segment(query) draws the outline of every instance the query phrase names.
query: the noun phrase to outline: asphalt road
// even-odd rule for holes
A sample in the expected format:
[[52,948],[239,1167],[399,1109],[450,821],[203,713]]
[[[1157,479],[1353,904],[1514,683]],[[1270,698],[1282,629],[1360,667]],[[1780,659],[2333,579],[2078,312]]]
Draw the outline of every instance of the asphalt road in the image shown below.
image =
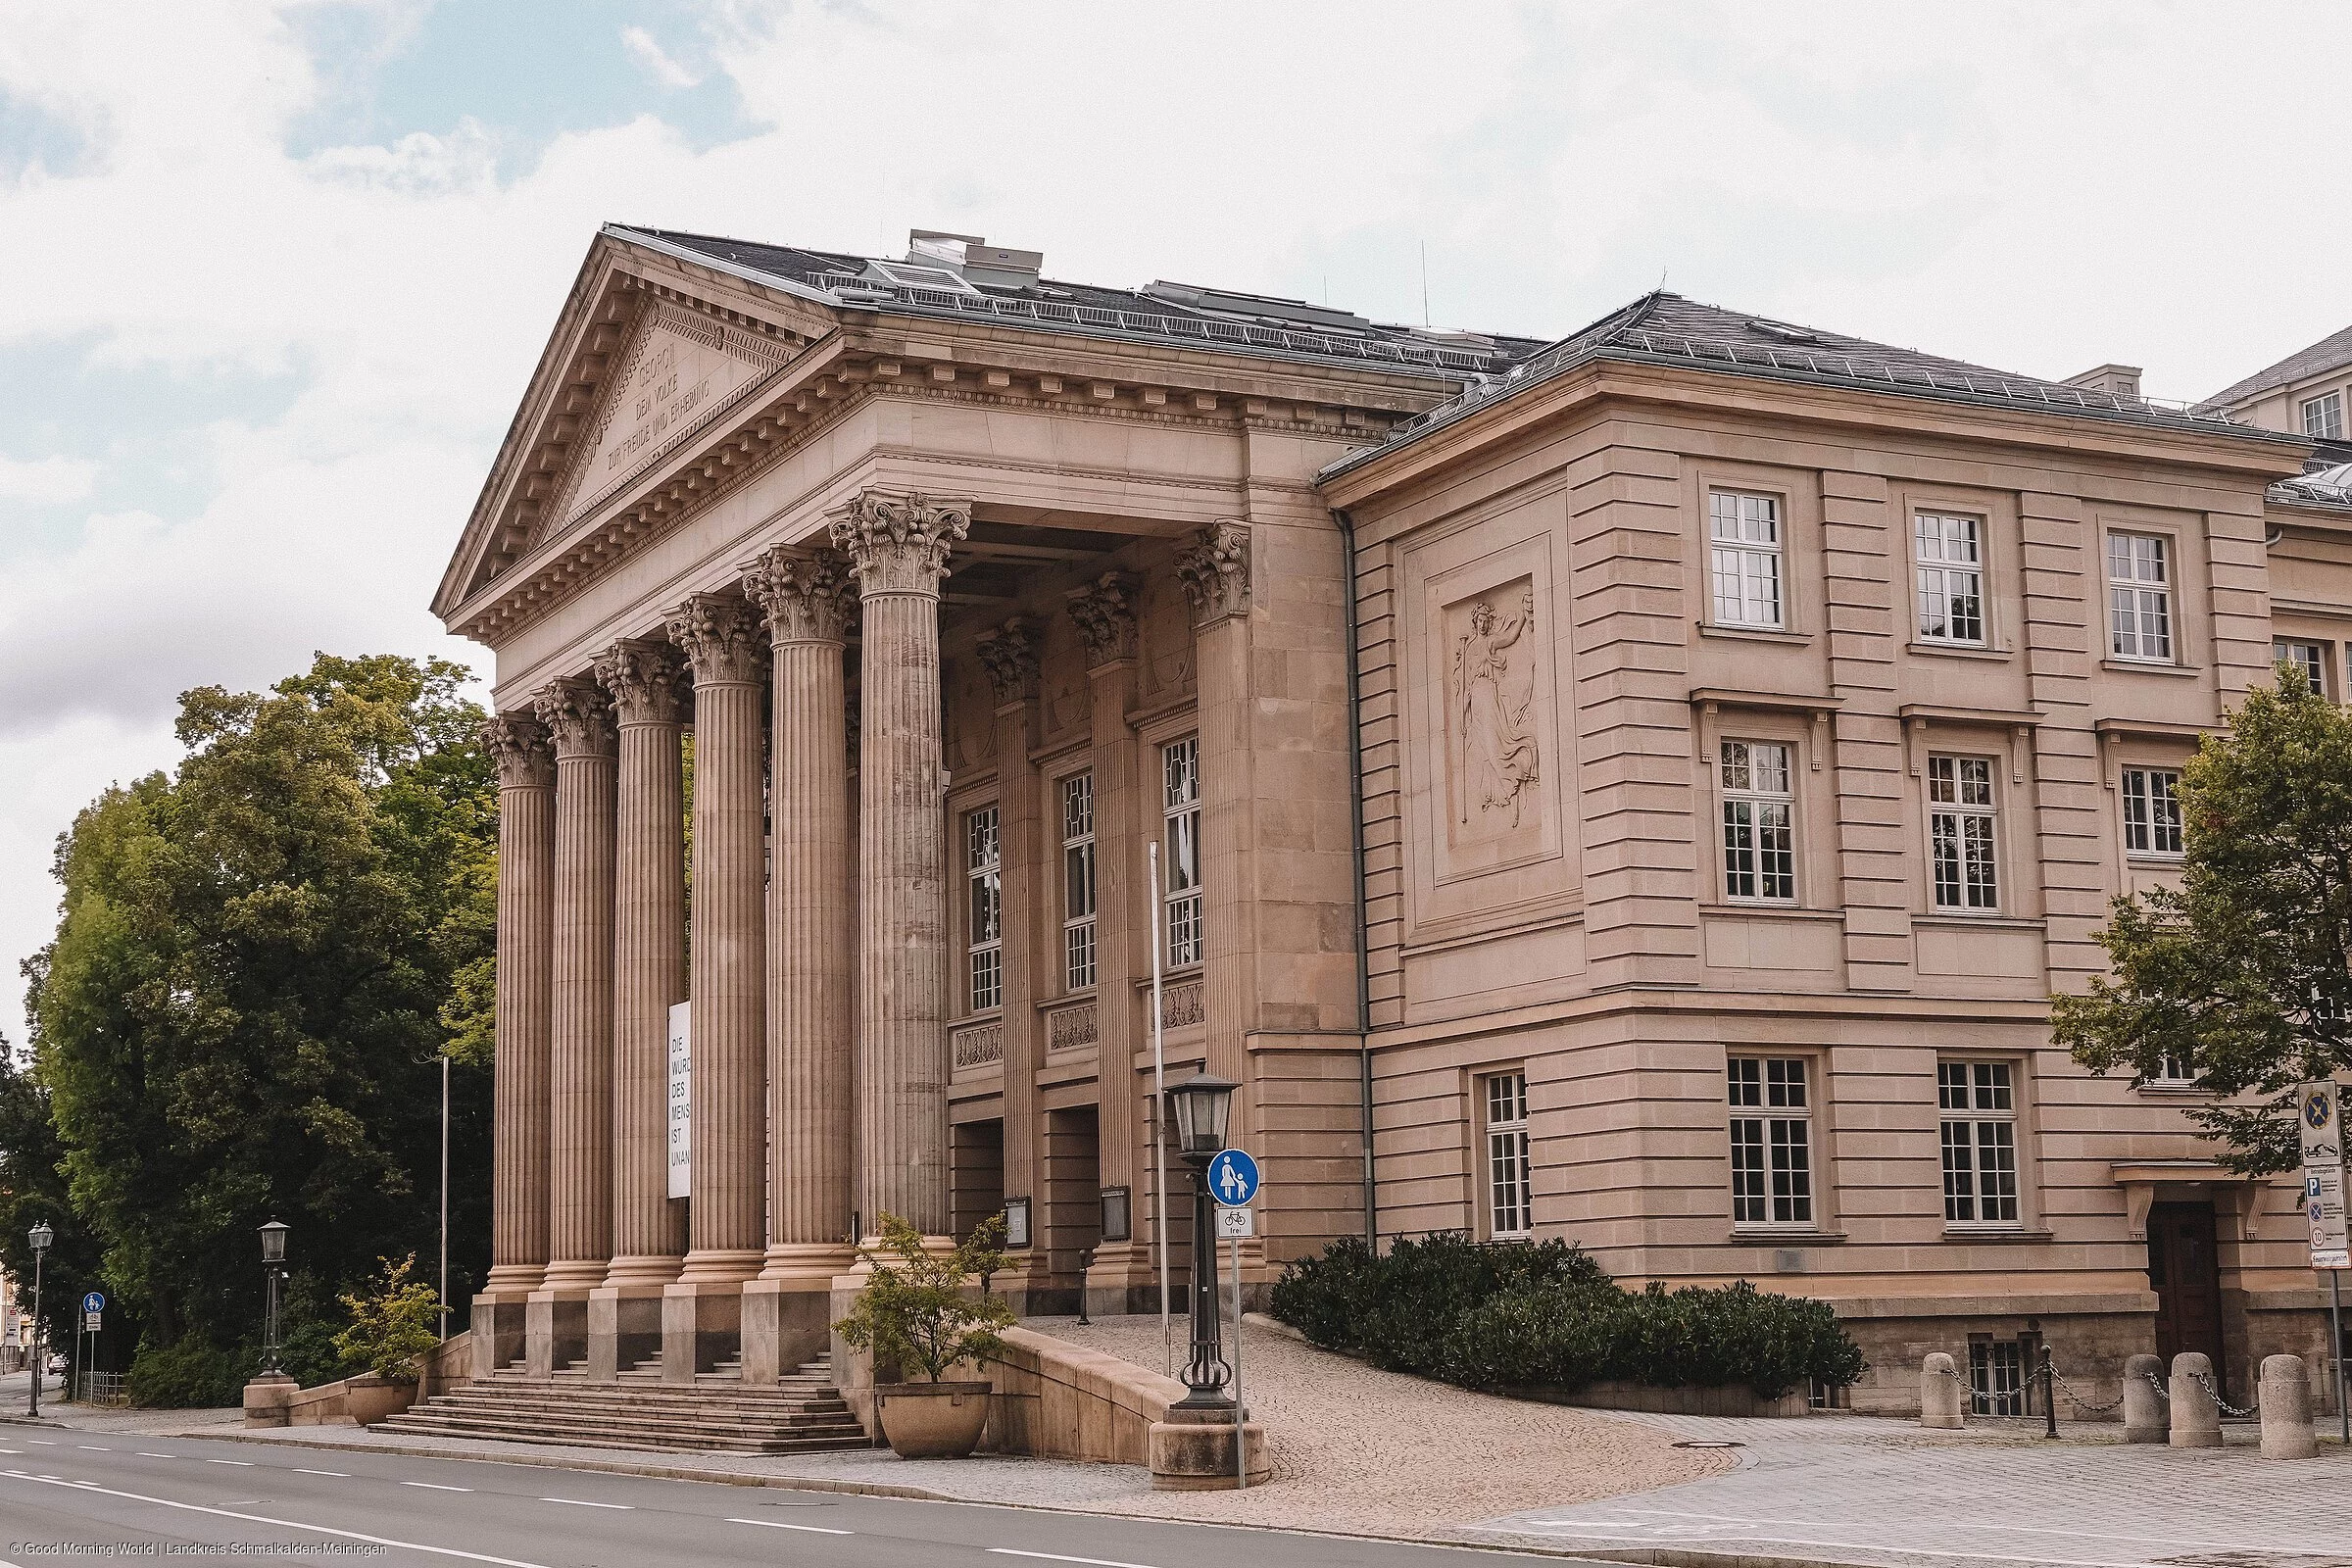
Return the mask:
[[936,1568],[1435,1568],[1479,1561],[1559,1564],[1561,1558],[963,1504],[676,1481],[491,1463],[0,1425],[0,1568],[128,1560],[270,1564],[499,1565],[503,1568],[638,1568],[658,1564]]

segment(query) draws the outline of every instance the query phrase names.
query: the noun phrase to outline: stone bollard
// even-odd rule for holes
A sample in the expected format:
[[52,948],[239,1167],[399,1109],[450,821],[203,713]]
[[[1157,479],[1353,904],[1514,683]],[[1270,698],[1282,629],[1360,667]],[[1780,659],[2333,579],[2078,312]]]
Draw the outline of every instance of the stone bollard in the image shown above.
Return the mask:
[[1962,1429],[1965,1424],[1965,1388],[1957,1375],[1953,1357],[1945,1352],[1931,1352],[1923,1360],[1921,1378],[1921,1426],[1930,1429]]
[[2223,1443],[2219,1408],[2214,1396],[2211,1365],[2208,1356],[2194,1351],[2178,1353],[2173,1360],[2169,1382],[2170,1429],[2169,1444],[2177,1447],[2220,1446]]
[[2127,1359],[2123,1392],[2124,1441],[2129,1444],[2161,1444],[2167,1441],[2169,1425],[2166,1395],[2156,1381],[2162,1377],[2163,1363],[2159,1356],[2144,1353],[2131,1356]]
[[296,1379],[282,1373],[266,1372],[258,1375],[245,1386],[243,1393],[243,1424],[247,1427],[283,1427],[289,1425],[289,1403],[299,1389]]
[[2316,1446],[2309,1385],[2303,1358],[2292,1354],[2268,1355],[2261,1364],[2259,1385],[2260,1449],[2266,1459],[2304,1459],[2314,1457]]

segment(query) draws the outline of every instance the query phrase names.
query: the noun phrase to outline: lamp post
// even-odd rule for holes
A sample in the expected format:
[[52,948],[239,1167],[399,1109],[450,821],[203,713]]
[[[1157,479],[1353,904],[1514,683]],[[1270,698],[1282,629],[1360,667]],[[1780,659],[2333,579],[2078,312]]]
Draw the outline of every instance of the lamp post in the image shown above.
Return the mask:
[[266,1280],[265,1344],[264,1350],[268,1373],[273,1375],[279,1374],[279,1290],[284,1264],[289,1227],[273,1219],[259,1228]]
[[1194,1190],[1193,1261],[1191,1273],[1191,1350],[1183,1376],[1188,1392],[1177,1407],[1195,1410],[1230,1410],[1234,1403],[1227,1391],[1230,1373],[1222,1352],[1220,1317],[1217,1294],[1213,1199],[1208,1183],[1208,1165],[1226,1146],[1226,1130],[1236,1083],[1201,1071],[1166,1092],[1180,1153],[1192,1169]]
[[43,1265],[46,1250],[53,1241],[53,1230],[43,1221],[35,1225],[28,1233],[28,1240],[35,1261],[35,1294],[31,1337],[33,1341],[28,1416],[39,1416],[39,1397],[45,1358],[45,1340],[41,1315],[41,1292]]

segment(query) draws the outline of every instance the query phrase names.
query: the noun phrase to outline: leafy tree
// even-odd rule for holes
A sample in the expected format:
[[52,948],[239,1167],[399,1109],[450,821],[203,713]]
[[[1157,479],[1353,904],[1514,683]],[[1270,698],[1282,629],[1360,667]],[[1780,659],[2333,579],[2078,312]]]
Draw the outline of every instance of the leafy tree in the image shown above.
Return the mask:
[[881,1213],[882,1246],[858,1254],[873,1268],[850,1314],[834,1325],[847,1343],[906,1371],[919,1370],[926,1381],[939,1382],[958,1363],[1002,1354],[1003,1343],[996,1331],[1016,1321],[1009,1305],[992,1297],[969,1298],[963,1293],[968,1282],[1002,1269],[1006,1221],[1002,1212],[981,1223],[949,1254],[926,1250],[921,1233],[899,1215]]
[[2292,1169],[2301,1158],[2289,1102],[2293,1084],[2352,1068],[2352,717],[2283,667],[2278,687],[2252,691],[2222,735],[2207,736],[2181,773],[2184,859],[2180,884],[2119,899],[2099,939],[2111,958],[2113,975],[2094,979],[2087,994],[2053,998],[2053,1038],[2096,1072],[2129,1069],[2144,1082],[2181,1065],[2220,1100],[2187,1114],[2223,1147],[2224,1163],[2248,1175]]
[[496,780],[473,736],[482,711],[460,694],[465,671],[443,661],[318,656],[310,669],[259,694],[205,687],[183,694],[177,734],[189,753],[172,778],[159,773],[100,795],[61,839],[54,868],[65,893],[57,936],[29,964],[35,1061],[71,1214],[51,1223],[96,1241],[113,1294],[136,1305],[158,1349],[192,1336],[222,1347],[252,1336],[261,1311],[256,1227],[274,1215],[293,1227],[295,1311],[368,1278],[378,1255],[436,1247],[442,1053],[451,1058],[453,1297],[485,1265],[489,1066],[485,1024],[495,902]]
[[437,1345],[436,1321],[441,1303],[432,1286],[411,1278],[416,1260],[413,1254],[396,1263],[381,1258],[382,1278],[364,1295],[346,1293],[341,1298],[353,1321],[334,1341],[335,1347],[347,1364],[365,1365],[374,1376],[400,1381],[416,1380],[420,1359]]

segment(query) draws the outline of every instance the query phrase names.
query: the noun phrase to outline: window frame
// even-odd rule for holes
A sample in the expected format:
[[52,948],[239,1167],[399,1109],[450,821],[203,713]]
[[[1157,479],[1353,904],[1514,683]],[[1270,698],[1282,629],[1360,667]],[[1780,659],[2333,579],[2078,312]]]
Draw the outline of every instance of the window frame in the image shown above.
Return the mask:
[[[963,920],[964,950],[964,999],[967,1017],[1003,1008],[1004,956],[1003,816],[999,802],[983,802],[967,808],[961,814],[965,852]],[[978,835],[984,819],[987,825],[985,853]]]
[[[1789,509],[1787,497],[1777,492],[1711,483],[1705,487],[1707,624],[1728,629],[1786,633],[1790,631],[1788,552]],[[1749,605],[1751,581],[1745,566],[1752,562],[1767,565],[1772,602],[1770,618],[1751,618],[1744,612]],[[1729,602],[1742,613],[1726,614],[1725,557],[1740,563],[1732,579],[1737,591]],[[1770,542],[1760,542],[1743,536],[1746,524],[1759,519],[1771,529]],[[1760,519],[1745,516],[1740,503],[1759,503],[1770,514]],[[1717,531],[1728,520],[1740,531],[1728,538]],[[1734,504],[1728,516],[1719,513],[1718,502],[1728,500]]]
[[[2004,854],[2001,839],[2003,829],[1999,759],[1988,754],[1957,751],[1928,753],[1923,777],[1923,808],[1928,850],[1927,873],[1929,909],[1936,915],[1969,917],[1997,916],[2003,911]],[[1989,900],[1980,903],[1968,902],[1969,821],[1983,821],[1982,840],[1988,871]],[[1954,864],[1959,874],[1954,884],[1961,901],[1947,904],[1943,898],[1944,882],[1938,845],[1938,816],[1953,818]],[[1982,804],[1964,801],[1963,764],[1981,765],[1984,772],[1985,799]],[[1950,763],[1954,799],[1940,802],[1936,797],[1939,763]]]
[[2275,635],[2273,639],[2273,666],[2289,662],[2299,666],[2309,682],[2309,689],[2323,696],[2328,696],[2332,662],[2331,645],[2328,640],[2298,635]]
[[[1715,765],[1721,895],[1727,904],[1767,907],[1794,907],[1800,904],[1796,744],[1790,740],[1740,735],[1717,737]],[[1773,807],[1781,811],[1779,855],[1785,858],[1785,893],[1767,892],[1774,875],[1767,863],[1775,852],[1765,841],[1766,820]],[[1780,789],[1767,790],[1757,784],[1757,752],[1765,749],[1779,753]],[[1747,784],[1733,784],[1733,748],[1744,748],[1741,765]],[[1735,878],[1744,875],[1752,892],[1735,892]],[[1735,827],[1744,830],[1747,842],[1736,848],[1734,840]],[[1742,856],[1747,863],[1743,873],[1736,864]]]
[[[2180,767],[2134,762],[2123,765],[2117,774],[2118,816],[2123,848],[2127,860],[2177,863],[2184,858],[2184,835],[2179,796],[2180,773]],[[2139,778],[2142,821],[2134,823],[2133,777]],[[2161,802],[2148,786],[2159,780],[2168,780]],[[2169,825],[2172,848],[2161,848],[2164,831]],[[2134,844],[2134,828],[2142,829],[2144,842]],[[2164,820],[2169,808],[2169,824]]]
[[[2178,537],[2156,529],[2116,527],[2106,530],[2102,542],[2102,581],[2106,589],[2109,659],[2126,663],[2161,666],[2179,665],[2180,635],[2178,596],[2180,553]],[[2137,575],[2138,554],[2132,546],[2143,542],[2150,545],[2158,575],[2152,578]],[[2156,611],[2161,648],[2152,654],[2141,647],[2150,606]],[[2134,569],[2132,575],[2118,575],[2117,545],[2127,542],[2126,564]],[[2132,595],[2132,606],[2128,612],[2118,600],[2123,593]],[[2132,650],[2125,649],[2127,617],[2131,625]]]
[[[1936,1061],[1939,1170],[1944,1227],[1949,1232],[2011,1233],[2024,1231],[2027,1223],[2025,1169],[2025,1075],[2022,1064],[2011,1058],[1939,1054]],[[2006,1193],[1985,1193],[1987,1171],[1983,1156],[1990,1149],[2006,1154]],[[1966,1195],[1955,1194],[1954,1148],[1965,1148],[1971,1159],[1964,1174],[1970,1186]],[[1980,1103],[1980,1094],[1997,1083],[2007,1104]],[[1950,1074],[1957,1069],[1964,1102],[1952,1104]],[[2005,1203],[2008,1213],[1988,1218],[1983,1211],[1993,1202]],[[1984,1133],[2005,1128],[2006,1140],[1985,1141]],[[1974,1208],[1971,1214],[1955,1214],[1956,1200]],[[1953,1129],[1963,1129],[1958,1146],[1954,1142]]]
[[[1532,1149],[1527,1077],[1523,1066],[1494,1068],[1477,1074],[1473,1081],[1479,1120],[1478,1161],[1481,1218],[1488,1241],[1527,1240],[1533,1235]],[[1509,1101],[1500,1108],[1516,1110],[1516,1116],[1497,1117],[1496,1089],[1505,1090]],[[1515,1201],[1506,1205],[1503,1193],[1506,1183],[1517,1191]],[[1505,1214],[1515,1214],[1519,1222],[1515,1228],[1505,1224]],[[1507,1161],[1517,1167],[1506,1177],[1501,1168]]]
[[[1093,771],[1090,767],[1057,778],[1054,789],[1061,826],[1060,852],[1061,967],[1063,995],[1093,990],[1099,979],[1100,869]],[[1080,885],[1079,863],[1083,862],[1084,911],[1074,910],[1074,894]],[[1083,832],[1074,827],[1073,805],[1083,796]],[[1080,965],[1080,947],[1083,951],[1083,980]]]
[[[1804,1054],[1771,1054],[1744,1051],[1726,1054],[1726,1102],[1730,1153],[1728,1190],[1734,1233],[1820,1233],[1824,1228],[1820,1174],[1823,1164],[1816,1113],[1821,1103],[1816,1087],[1822,1078],[1817,1057]],[[1790,1077],[1784,1071],[1774,1084],[1773,1068],[1796,1068],[1794,1082],[1802,1098],[1793,1105],[1785,1100]],[[1784,1164],[1779,1156],[1789,1148],[1801,1148],[1802,1161]],[[1784,1173],[1801,1178],[1786,1192],[1776,1191]],[[1743,1164],[1742,1152],[1752,1149],[1756,1157],[1752,1165]],[[1743,1192],[1743,1175],[1755,1178],[1753,1192]],[[1755,1124],[1751,1142],[1743,1136],[1742,1123]],[[1743,1203],[1760,1205],[1759,1214],[1743,1213]],[[1785,1217],[1774,1211],[1785,1200],[1790,1210]],[[1791,1143],[1786,1129],[1792,1127],[1801,1135]],[[1785,1097],[1780,1104],[1772,1103],[1776,1088]],[[1754,1090],[1753,1099],[1742,1099],[1742,1088]]]
[[[1202,825],[1200,735],[1196,732],[1160,743],[1161,817],[1158,831],[1162,862],[1159,916],[1164,964],[1171,970],[1193,967],[1205,961],[1204,902],[1205,869]],[[1170,763],[1180,754],[1190,755],[1189,796],[1179,801],[1171,787]],[[1180,836],[1187,835],[1191,853],[1190,881],[1183,887],[1178,887]],[[1179,916],[1184,918],[1182,946],[1179,937]]]
[[2338,440],[2344,439],[2344,395],[2341,389],[2330,389],[2297,403],[2303,436],[2310,439]]
[[[1989,650],[1993,647],[1990,609],[1985,592],[1989,573],[1988,549],[1991,519],[1984,514],[1958,509],[1915,506],[1911,509],[1912,526],[1913,601],[1916,641],[1937,648]],[[1960,636],[1932,630],[1927,607],[1930,573],[1945,578],[1964,576],[1974,578],[1975,636]],[[1972,563],[1959,563],[1943,557],[1932,561],[1927,557],[1924,525],[1930,521],[1967,524],[1975,556]]]

